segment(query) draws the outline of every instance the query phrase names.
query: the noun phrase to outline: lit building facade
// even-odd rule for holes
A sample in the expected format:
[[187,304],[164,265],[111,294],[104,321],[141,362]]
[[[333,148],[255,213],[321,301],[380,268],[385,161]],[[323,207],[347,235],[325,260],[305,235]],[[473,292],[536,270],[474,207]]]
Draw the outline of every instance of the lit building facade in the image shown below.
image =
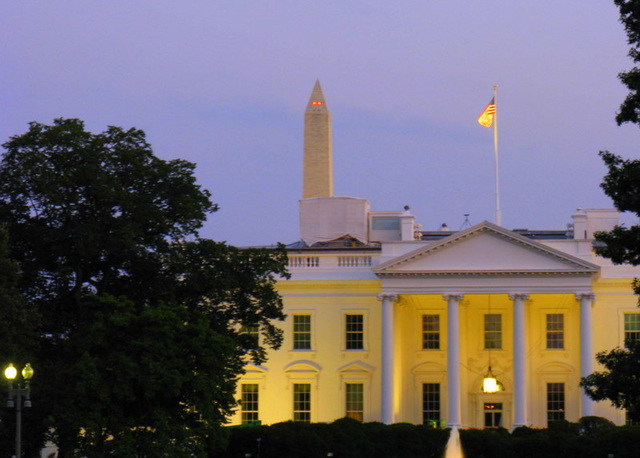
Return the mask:
[[[313,135],[305,135],[304,196],[300,203],[301,241],[288,247],[291,279],[279,281],[278,288],[285,304],[284,343],[278,351],[270,351],[268,361],[262,366],[248,364],[238,384],[239,409],[231,419],[232,424],[260,421],[265,425],[285,421],[328,422],[347,416],[364,421],[427,423],[476,428],[500,426],[511,428],[523,425],[546,427],[550,421],[562,418],[573,422],[586,415],[600,415],[622,425],[626,414],[605,403],[593,403],[578,386],[580,378],[598,369],[594,353],[624,345],[625,339],[640,339],[640,311],[631,287],[632,278],[640,276],[640,269],[629,266],[616,266],[593,253],[593,232],[612,229],[620,219],[616,210],[578,210],[569,229],[561,231],[509,230],[486,221],[459,231],[422,231],[410,211],[373,212],[365,199],[332,196],[330,116],[318,82],[307,107],[305,130],[313,129]],[[501,388],[493,394],[482,390],[483,381],[491,371]],[[322,128],[314,128],[309,111],[322,114],[316,117]]]

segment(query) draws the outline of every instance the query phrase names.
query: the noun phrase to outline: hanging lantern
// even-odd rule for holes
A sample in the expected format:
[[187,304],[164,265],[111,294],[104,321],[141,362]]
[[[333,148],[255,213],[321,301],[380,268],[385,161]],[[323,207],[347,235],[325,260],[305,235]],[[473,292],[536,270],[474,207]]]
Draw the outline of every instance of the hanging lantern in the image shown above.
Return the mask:
[[490,365],[488,371],[483,380],[482,391],[486,393],[494,393],[503,390],[503,386],[501,382],[499,382],[493,374]]

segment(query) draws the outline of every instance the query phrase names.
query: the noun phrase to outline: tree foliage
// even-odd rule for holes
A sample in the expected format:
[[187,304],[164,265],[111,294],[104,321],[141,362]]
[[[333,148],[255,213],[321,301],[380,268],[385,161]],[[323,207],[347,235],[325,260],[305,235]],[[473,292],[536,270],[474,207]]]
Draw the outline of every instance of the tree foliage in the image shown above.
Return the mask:
[[[8,239],[8,232],[4,226],[0,224],[0,371],[12,363],[18,368],[24,367],[25,363],[32,362],[32,357],[37,349],[37,326],[39,321],[38,312],[33,306],[24,300],[19,289],[19,265],[10,258]],[[27,456],[33,456],[40,451],[43,445],[42,436],[47,427],[38,417],[26,415],[24,419],[26,435],[24,450]],[[15,418],[15,413],[13,409],[0,409],[0,456],[11,456],[14,450]]]
[[595,372],[581,379],[581,385],[589,397],[596,401],[609,400],[615,407],[626,410],[631,419],[637,422],[640,421],[640,342],[627,342],[627,348],[616,348],[612,350],[598,353],[596,359],[606,370]]
[[[621,211],[633,212],[640,216],[640,160],[626,160],[607,151],[601,151],[600,155],[609,170],[601,185],[606,194],[612,199],[616,208]],[[613,263],[618,264],[627,263],[633,265],[640,265],[640,226],[625,227],[617,225],[613,230],[606,232],[596,232],[595,239],[599,242],[595,247],[595,252],[599,255],[611,259]],[[640,294],[640,283],[637,279],[632,283],[636,294]]]
[[[3,145],[6,151],[0,164],[0,220],[7,224],[12,259],[20,266],[19,288],[27,307],[40,321],[32,359],[37,375],[33,383],[38,395],[34,402],[43,418],[49,418],[51,430],[63,456],[204,456],[219,445],[223,432],[220,427],[235,405],[235,381],[250,358],[259,363],[265,359],[265,346],[279,347],[282,332],[271,322],[283,318],[281,300],[274,288],[277,276],[286,276],[286,254],[281,247],[271,250],[242,250],[199,237],[197,232],[208,214],[216,210],[209,193],[196,184],[193,164],[180,160],[164,161],[154,156],[142,130],[111,127],[99,134],[89,133],[78,119],[56,119],[51,126],[32,122],[27,133],[13,137]],[[252,349],[242,326],[257,326],[263,334],[263,345]]]
[[[581,379],[581,385],[587,394],[594,400],[610,400],[614,406],[626,409],[634,420],[640,420],[640,380],[637,375],[640,370],[640,346],[629,341],[627,349],[616,348],[607,352],[598,353],[595,359],[608,370],[601,372],[596,372]],[[602,150],[600,154],[608,170],[601,185],[606,194],[612,199],[616,208],[623,212],[632,212],[640,216],[640,160],[626,160],[619,156]],[[596,241],[595,252],[599,255],[610,259],[615,264],[623,264],[640,265],[640,226],[635,225],[630,227],[618,226],[607,232],[596,232],[595,237]],[[640,63],[640,0],[613,0],[620,11],[620,20],[624,25],[630,47],[629,55],[635,64]],[[619,125],[627,122],[640,124],[640,69],[635,67],[629,71],[618,74],[620,79],[626,85],[630,92],[622,104],[616,120]],[[632,284],[635,293],[640,295],[640,281],[637,277]]]
[[39,321],[38,312],[33,306],[25,301],[19,290],[19,265],[9,257],[8,232],[4,226],[0,224],[0,347],[2,351],[0,362],[2,369],[11,362],[21,367],[28,362],[27,358],[36,350],[37,325]]
[[[601,151],[600,155],[609,170],[601,186],[605,192],[613,201],[616,208],[623,212],[632,212],[640,216],[640,160],[626,160],[607,151]],[[640,265],[640,227],[634,226],[627,228],[618,225],[612,231],[596,233],[595,238],[599,243],[596,247],[596,253],[604,257],[609,258],[616,264],[628,263],[634,265]],[[636,64],[640,62],[640,0],[614,0],[615,5],[619,8],[621,21],[625,28],[630,49],[629,55]],[[622,104],[616,119],[619,125],[627,122],[640,124],[640,68],[635,67],[629,71],[618,74],[619,78],[631,91]],[[634,287],[636,294],[640,293],[640,282],[634,280]]]
[[[636,0],[613,0],[620,12],[620,19],[625,28],[628,43],[631,47],[628,54],[635,64],[640,63],[640,1]],[[640,70],[637,66],[626,72],[621,72],[618,76],[624,85],[629,89],[629,93],[621,105],[620,110],[615,119],[619,125],[628,122],[638,124],[640,123]]]

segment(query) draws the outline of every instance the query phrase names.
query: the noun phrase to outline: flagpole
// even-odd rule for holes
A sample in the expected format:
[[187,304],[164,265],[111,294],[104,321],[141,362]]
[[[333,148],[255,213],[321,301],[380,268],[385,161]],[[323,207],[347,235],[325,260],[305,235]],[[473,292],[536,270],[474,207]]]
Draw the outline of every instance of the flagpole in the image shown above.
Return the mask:
[[498,121],[497,98],[497,91],[498,85],[493,85],[493,98],[496,109],[494,114],[493,125],[494,148],[495,166],[495,222],[498,226],[502,226],[502,220],[500,207],[499,188],[499,166],[498,143]]

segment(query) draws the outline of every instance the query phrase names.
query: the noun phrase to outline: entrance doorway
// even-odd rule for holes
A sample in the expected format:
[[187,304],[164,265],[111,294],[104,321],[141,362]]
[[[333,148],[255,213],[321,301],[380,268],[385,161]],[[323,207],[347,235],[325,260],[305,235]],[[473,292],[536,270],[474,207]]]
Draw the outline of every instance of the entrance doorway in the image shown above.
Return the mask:
[[484,403],[484,428],[493,428],[502,427],[503,405],[502,403]]

